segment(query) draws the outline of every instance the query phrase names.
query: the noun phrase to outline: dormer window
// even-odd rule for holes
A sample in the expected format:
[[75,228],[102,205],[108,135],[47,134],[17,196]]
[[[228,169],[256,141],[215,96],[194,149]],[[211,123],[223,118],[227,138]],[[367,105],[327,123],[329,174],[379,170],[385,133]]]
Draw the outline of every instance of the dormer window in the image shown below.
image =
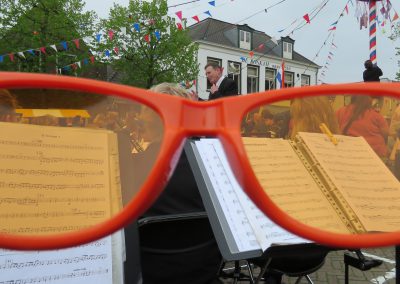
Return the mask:
[[247,31],[240,30],[240,38],[239,47],[245,49],[250,50],[251,48],[251,33]]
[[292,43],[286,42],[284,40],[283,45],[283,57],[287,59],[292,59],[293,45]]

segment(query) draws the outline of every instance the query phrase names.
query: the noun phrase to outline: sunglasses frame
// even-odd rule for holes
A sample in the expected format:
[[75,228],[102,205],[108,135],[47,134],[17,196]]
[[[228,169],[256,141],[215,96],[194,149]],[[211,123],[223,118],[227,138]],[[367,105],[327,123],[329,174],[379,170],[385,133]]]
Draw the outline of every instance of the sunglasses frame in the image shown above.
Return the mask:
[[257,180],[246,154],[242,141],[240,129],[241,121],[247,112],[262,104],[269,104],[279,101],[312,96],[339,94],[354,95],[367,94],[371,96],[388,96],[400,99],[400,83],[357,83],[311,86],[267,91],[261,93],[237,96],[206,102],[198,102],[170,95],[154,93],[150,91],[129,86],[87,79],[64,76],[7,72],[0,72],[0,88],[8,89],[19,88],[42,88],[72,90],[130,99],[150,107],[158,113],[164,122],[164,134],[163,141],[157,161],[148,177],[157,177],[146,180],[139,192],[121,211],[110,219],[87,229],[75,232],[41,236],[21,236],[0,234],[0,247],[25,250],[56,249],[80,245],[101,238],[121,229],[137,218],[150,207],[162,191],[174,169],[186,139],[200,136],[215,137],[220,139],[237,180],[244,190],[253,201],[271,220],[292,233],[321,244],[339,248],[356,248],[379,247],[400,244],[400,227],[398,232],[353,235],[327,232],[304,224],[292,218],[274,204],[266,194]]

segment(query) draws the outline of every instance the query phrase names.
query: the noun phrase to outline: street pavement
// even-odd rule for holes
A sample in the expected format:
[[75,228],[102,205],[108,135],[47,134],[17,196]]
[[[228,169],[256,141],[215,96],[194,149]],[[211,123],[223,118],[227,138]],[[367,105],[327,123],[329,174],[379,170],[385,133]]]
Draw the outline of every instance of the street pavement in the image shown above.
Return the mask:
[[[373,283],[380,284],[396,284],[395,273],[395,247],[386,247],[388,248],[368,249],[361,250],[367,259],[373,258],[382,260],[384,262],[380,266],[367,271],[361,271],[355,268],[349,266],[349,284]],[[309,275],[312,280],[315,284],[320,283],[345,283],[345,274],[344,253],[356,256],[352,252],[346,251],[333,251],[335,252],[330,252],[326,258],[325,264],[317,271]],[[282,283],[289,284],[294,284],[297,278],[284,276]],[[233,283],[233,279],[221,278],[222,282],[227,284],[229,283]],[[299,284],[306,284],[308,283],[304,277]],[[233,267],[233,263],[227,263],[226,268]],[[247,269],[243,267],[242,272],[247,275]],[[240,281],[236,283],[249,283],[249,281]],[[256,268],[254,272],[256,276],[259,270]]]

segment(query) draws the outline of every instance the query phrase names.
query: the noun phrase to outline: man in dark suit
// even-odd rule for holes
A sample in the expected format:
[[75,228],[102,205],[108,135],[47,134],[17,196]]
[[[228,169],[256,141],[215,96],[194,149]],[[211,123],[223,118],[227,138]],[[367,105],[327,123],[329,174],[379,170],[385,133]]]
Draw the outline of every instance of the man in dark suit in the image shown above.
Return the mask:
[[371,60],[366,60],[364,64],[365,69],[363,73],[363,78],[364,82],[375,82],[373,81],[379,82],[380,80],[380,78],[379,77],[383,75],[383,73],[381,69],[376,65],[373,64]]
[[222,77],[222,67],[215,63],[211,62],[205,66],[205,70],[206,76],[209,81],[212,85],[210,89],[210,94],[208,100],[212,100],[228,96],[233,96],[238,94],[237,84],[231,79],[227,77]]

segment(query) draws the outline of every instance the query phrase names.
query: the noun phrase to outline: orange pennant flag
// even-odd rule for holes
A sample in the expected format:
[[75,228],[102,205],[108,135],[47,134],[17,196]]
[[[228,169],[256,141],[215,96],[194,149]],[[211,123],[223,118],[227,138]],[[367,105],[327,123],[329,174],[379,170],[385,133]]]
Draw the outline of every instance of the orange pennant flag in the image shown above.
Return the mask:
[[74,39],[73,41],[77,49],[81,48],[80,47],[80,44],[79,39]]
[[249,52],[250,57],[253,57],[254,56],[254,52],[252,51]]
[[393,17],[392,21],[396,21],[399,17],[396,11],[395,14]]

